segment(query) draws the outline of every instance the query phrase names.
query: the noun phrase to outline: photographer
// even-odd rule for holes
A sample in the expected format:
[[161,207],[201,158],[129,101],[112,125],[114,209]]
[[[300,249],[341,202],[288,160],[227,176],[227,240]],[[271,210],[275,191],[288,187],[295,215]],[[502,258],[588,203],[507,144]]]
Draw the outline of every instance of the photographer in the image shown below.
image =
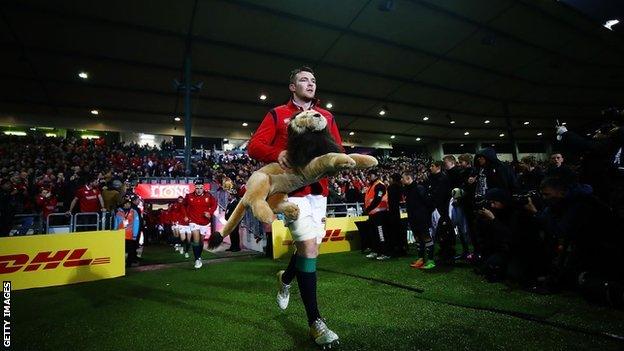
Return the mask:
[[609,205],[620,219],[624,217],[624,129],[612,120],[601,126],[594,134],[591,140],[584,138],[562,126],[557,127],[557,138],[567,148],[582,155],[581,164],[579,170],[579,181],[592,186],[595,195]]
[[507,266],[510,256],[512,237],[512,230],[516,214],[510,205],[511,200],[507,192],[502,189],[495,188],[487,190],[485,197],[485,201],[477,204],[477,212],[476,227],[480,234],[479,236],[482,260],[478,266],[479,272],[485,275],[486,279],[490,282],[495,282],[504,279],[506,274]]
[[[508,197],[517,190],[517,183],[513,172],[511,168],[499,160],[495,150],[492,148],[485,148],[476,153],[474,159],[474,169],[469,177],[467,181],[470,186],[474,187],[474,200],[475,204],[474,209],[477,210],[484,206],[476,204],[485,201],[486,192],[490,189],[497,189],[504,192]],[[474,252],[475,250],[474,260],[479,260],[483,249],[480,244],[485,241],[477,223],[474,229],[473,236]]]
[[617,229],[615,218],[609,207],[593,195],[590,186],[577,183],[569,183],[566,178],[548,177],[542,183],[540,188],[546,207],[541,211],[534,207],[530,210],[540,222],[547,235],[554,239],[556,246],[552,248],[554,257],[553,262],[543,287],[549,291],[554,291],[564,287],[576,287],[592,290],[588,285],[588,277],[596,277],[591,279],[621,280],[623,271],[619,260],[622,255],[622,238]]
[[544,177],[544,172],[538,167],[537,162],[534,156],[524,156],[521,160],[518,166],[519,171],[518,180],[518,185],[520,190],[524,192],[532,191],[536,191],[538,189],[541,182]]

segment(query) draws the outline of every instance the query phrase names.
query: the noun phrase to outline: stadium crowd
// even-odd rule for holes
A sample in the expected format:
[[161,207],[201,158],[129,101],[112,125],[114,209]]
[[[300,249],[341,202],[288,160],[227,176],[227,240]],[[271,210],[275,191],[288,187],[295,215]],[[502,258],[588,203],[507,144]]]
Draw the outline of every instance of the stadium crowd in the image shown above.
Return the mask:
[[[623,254],[624,242],[620,225],[624,215],[624,130],[612,125],[597,131],[592,139],[581,137],[563,127],[558,128],[558,146],[567,151],[551,153],[549,162],[539,162],[530,155],[514,163],[501,162],[493,148],[486,148],[474,154],[448,155],[441,160],[433,160],[425,155],[381,159],[379,167],[371,171],[344,171],[330,178],[329,204],[360,203],[369,220],[359,227],[362,238],[362,249],[368,258],[382,261],[397,256],[408,255],[410,244],[416,243],[416,259],[410,266],[419,269],[429,269],[439,265],[469,264],[489,282],[505,280],[539,293],[551,293],[566,288],[579,289],[589,297],[621,305],[624,299],[624,271],[619,261]],[[176,158],[174,145],[164,142],[160,148],[118,143],[109,145],[102,140],[86,140],[5,136],[0,138],[0,235],[8,235],[14,214],[37,212],[45,216],[53,212],[106,210],[112,212],[135,207],[149,233],[161,233],[174,222],[169,210],[139,212],[139,201],[131,187],[141,177],[199,176],[210,182],[212,195],[224,209],[243,194],[246,180],[261,165],[243,153],[208,153],[193,159],[191,172],[185,173],[182,160]],[[79,195],[85,189],[92,191],[88,200]],[[401,208],[406,208],[407,218],[401,221]]]

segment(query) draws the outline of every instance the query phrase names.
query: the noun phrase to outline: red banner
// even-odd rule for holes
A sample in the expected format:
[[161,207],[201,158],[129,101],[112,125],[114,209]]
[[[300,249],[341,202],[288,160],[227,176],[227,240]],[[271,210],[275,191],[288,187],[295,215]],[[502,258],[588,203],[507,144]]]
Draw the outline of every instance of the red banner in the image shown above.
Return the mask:
[[[175,199],[180,196],[184,197],[187,194],[195,190],[195,184],[138,184],[135,189],[135,192],[145,200],[170,199]],[[210,191],[209,184],[204,184],[205,191]]]

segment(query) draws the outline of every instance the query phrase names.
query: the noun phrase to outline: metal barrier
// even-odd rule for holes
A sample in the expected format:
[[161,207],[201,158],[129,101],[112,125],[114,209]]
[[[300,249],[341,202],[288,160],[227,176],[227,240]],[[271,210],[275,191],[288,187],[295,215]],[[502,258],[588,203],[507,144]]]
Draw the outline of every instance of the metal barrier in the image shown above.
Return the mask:
[[[78,228],[96,228],[93,230],[100,230],[100,214],[96,212],[86,212],[82,213],[77,213],[74,215],[73,228],[72,232],[76,232]],[[80,223],[79,218],[90,218],[95,217],[95,221],[88,221],[91,223]]]
[[363,203],[341,203],[337,204],[327,204],[327,217],[350,217],[361,216],[363,213]]
[[[50,234],[61,233],[70,233],[73,229],[73,221],[74,217],[65,213],[52,213],[47,216],[46,221],[46,233]],[[70,221],[65,224],[60,224],[51,225],[51,218],[60,218],[67,219]]]
[[41,226],[40,215],[35,213],[28,214],[18,214],[14,215],[11,227],[9,234],[13,233],[13,235],[20,235],[35,234]]

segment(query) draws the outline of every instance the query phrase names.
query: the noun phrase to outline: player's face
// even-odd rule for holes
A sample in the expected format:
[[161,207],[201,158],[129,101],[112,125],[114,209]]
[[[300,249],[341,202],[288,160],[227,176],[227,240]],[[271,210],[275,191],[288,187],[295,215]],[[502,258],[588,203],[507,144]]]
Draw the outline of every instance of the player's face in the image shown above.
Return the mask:
[[204,191],[204,187],[203,184],[199,184],[197,185],[196,185],[195,189],[195,193],[198,195],[202,195]]
[[289,87],[290,91],[298,98],[305,101],[310,101],[315,97],[316,83],[315,77],[312,73],[308,72],[299,72],[295,78],[295,82],[290,84]]

